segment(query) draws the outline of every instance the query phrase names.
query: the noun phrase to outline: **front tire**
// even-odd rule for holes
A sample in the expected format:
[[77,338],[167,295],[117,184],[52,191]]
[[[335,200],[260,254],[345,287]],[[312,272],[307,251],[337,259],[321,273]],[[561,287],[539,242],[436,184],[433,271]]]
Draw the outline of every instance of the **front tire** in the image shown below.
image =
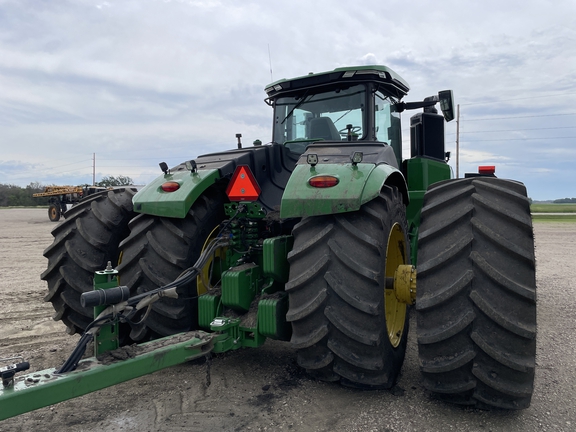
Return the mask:
[[419,356],[425,387],[437,397],[451,402],[485,408],[523,409],[529,407],[533,388],[536,346],[536,292],[534,242],[529,204],[525,188],[521,183],[493,178],[472,178],[443,182],[433,185],[424,197],[418,245],[418,261],[417,318]]
[[105,269],[108,261],[114,265],[118,258],[118,246],[121,240],[128,235],[128,222],[133,216],[132,198],[137,189],[127,188],[125,189],[116,189],[93,195],[73,207],[65,215],[66,219],[53,229],[54,242],[43,252],[48,261],[48,267],[40,277],[48,283],[48,292],[44,300],[52,303],[55,310],[54,319],[63,321],[67,327],[70,334],[81,333],[94,318],[93,308],[83,308],[80,303],[80,294],[93,290],[93,272]]
[[300,366],[313,376],[326,381],[340,381],[346,385],[368,388],[389,388],[395,384],[404,359],[408,329],[407,306],[397,302],[392,290],[385,289],[386,278],[393,277],[397,266],[409,262],[410,257],[404,204],[397,189],[385,187],[379,197],[367,203],[355,212],[304,218],[294,229],[294,249],[289,253],[290,275],[286,288],[290,299],[287,320],[291,322],[293,331],[291,342],[299,350],[297,359]]
[[[121,282],[137,294],[145,293],[174,281],[186,269],[194,265],[199,257],[206,239],[212,231],[225,217],[224,211],[225,195],[217,187],[212,187],[199,197],[194,203],[184,219],[162,217],[140,214],[130,222],[130,236],[125,239],[120,246],[122,253],[118,268]],[[178,288],[178,299],[164,298],[154,304],[144,323],[133,327],[129,337],[135,341],[142,341],[186,331],[197,328],[197,289],[195,281]]]

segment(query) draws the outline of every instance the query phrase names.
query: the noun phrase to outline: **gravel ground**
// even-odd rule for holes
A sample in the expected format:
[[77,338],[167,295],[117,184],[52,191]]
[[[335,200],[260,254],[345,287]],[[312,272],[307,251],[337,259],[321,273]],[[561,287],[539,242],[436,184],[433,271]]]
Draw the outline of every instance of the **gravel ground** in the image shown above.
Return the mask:
[[[575,334],[576,286],[576,223],[535,223],[538,291],[538,345],[535,390],[531,408],[518,412],[488,412],[461,408],[432,400],[420,384],[414,326],[411,331],[406,359],[398,386],[390,391],[360,391],[311,380],[296,366],[294,351],[285,342],[269,341],[259,349],[249,349],[213,356],[210,364],[198,362],[178,366],[88,395],[0,422],[0,431],[57,431],[66,432],[95,431],[344,431],[508,431],[531,432],[576,430],[575,396],[576,390],[576,343]],[[73,349],[79,336],[67,336],[64,325],[52,320],[53,306],[42,301],[47,287],[39,278],[47,263],[41,252],[53,241],[50,232],[55,225],[48,220],[45,209],[2,209],[0,216],[0,357],[22,355],[32,364],[32,371],[59,366]]]

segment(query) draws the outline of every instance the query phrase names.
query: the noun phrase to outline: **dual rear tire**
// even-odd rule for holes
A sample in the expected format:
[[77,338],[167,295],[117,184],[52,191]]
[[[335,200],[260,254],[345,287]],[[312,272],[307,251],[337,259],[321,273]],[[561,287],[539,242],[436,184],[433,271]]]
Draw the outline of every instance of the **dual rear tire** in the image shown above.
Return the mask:
[[45,249],[44,255],[48,260],[48,266],[40,277],[48,283],[48,292],[44,300],[52,303],[55,310],[54,319],[63,321],[69,334],[81,333],[93,319],[93,308],[82,307],[80,300],[81,294],[93,290],[93,272],[105,269],[108,261],[116,263],[119,255],[118,247],[122,239],[128,235],[128,222],[134,216],[132,198],[137,190],[130,188],[112,190],[92,195],[70,209],[65,215],[66,219],[56,226],[52,231],[54,238],[52,245]]
[[305,218],[294,228],[294,246],[288,257],[290,264],[290,277],[286,287],[289,297],[289,310],[286,319],[292,323],[292,345],[298,349],[297,363],[315,377],[329,381],[337,381],[350,386],[368,388],[389,388],[395,384],[404,359],[408,330],[408,317],[406,305],[399,303],[391,290],[386,289],[386,279],[392,277],[397,266],[409,262],[409,246],[404,203],[397,189],[385,187],[380,196],[364,205],[356,212]]
[[[119,246],[122,254],[118,268],[121,284],[129,286],[134,294],[142,294],[174,281],[181,273],[195,264],[200,255],[205,241],[213,230],[224,218],[224,209],[225,195],[216,188],[211,188],[195,201],[185,218],[181,219],[160,217],[140,214],[129,222],[130,234]],[[135,341],[144,341],[194,329],[198,327],[197,301],[198,291],[195,280],[187,284],[179,286],[177,290],[179,297],[175,299],[166,298],[154,303],[145,323],[131,327],[130,338]]]
[[418,246],[418,283],[416,308],[419,356],[424,386],[438,398],[459,404],[483,408],[523,409],[529,406],[533,390],[536,347],[536,292],[534,242],[529,203],[524,185],[517,182],[493,178],[481,177],[436,183],[425,194],[421,217]]
[[[119,262],[118,270],[121,284],[130,287],[132,295],[146,292],[173,281],[186,269],[193,265],[199,257],[204,241],[212,230],[224,217],[223,204],[225,196],[216,189],[210,189],[196,201],[184,219],[161,218],[142,214],[138,215],[133,211],[132,199],[137,190],[118,188],[91,196],[73,207],[66,214],[66,218],[52,232],[55,241],[43,252],[48,261],[48,267],[41,276],[48,283],[48,292],[44,300],[52,303],[55,310],[54,320],[62,320],[70,334],[82,333],[94,317],[93,308],[84,308],[80,302],[80,294],[93,290],[93,277],[95,271],[103,270],[109,261],[115,266]],[[196,281],[178,288],[179,299],[163,299],[154,305],[144,325],[121,325],[123,342],[142,341],[193,329],[197,326]]]
[[[416,313],[419,358],[424,385],[435,397],[455,403],[486,409],[521,409],[529,407],[533,390],[536,348],[536,293],[534,244],[529,202],[524,185],[513,181],[484,177],[441,182],[432,186],[425,195],[418,240],[418,273]],[[288,316],[293,328],[292,344],[298,349],[298,363],[312,375],[324,380],[362,387],[387,388],[393,386],[400,371],[406,346],[407,320],[396,341],[388,330],[391,319],[387,309],[389,297],[382,278],[391,277],[387,269],[409,261],[390,263],[386,242],[396,225],[406,234],[404,208],[395,190],[385,190],[379,197],[355,212],[304,219],[294,230],[295,244],[290,256],[290,280],[286,287],[290,301]],[[408,243],[404,234],[401,239],[408,258]]]

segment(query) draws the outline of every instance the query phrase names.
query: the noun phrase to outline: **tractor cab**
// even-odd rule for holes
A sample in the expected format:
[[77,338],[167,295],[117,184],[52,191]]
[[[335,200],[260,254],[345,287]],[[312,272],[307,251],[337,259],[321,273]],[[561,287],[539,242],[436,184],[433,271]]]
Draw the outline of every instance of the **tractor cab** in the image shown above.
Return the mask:
[[[433,106],[439,101],[445,118],[452,107],[451,92],[429,98],[422,102],[405,103],[400,100],[409,92],[409,86],[400,76],[387,67],[374,65],[344,68],[317,74],[311,74],[289,80],[278,80],[265,88],[269,97],[265,101],[274,108],[273,142],[285,146],[293,153],[302,154],[310,144],[322,141],[334,144],[343,141],[347,142],[380,143],[393,147],[398,167],[402,165],[402,145],[400,113],[406,109],[424,108],[426,122],[443,122],[442,115],[437,115]],[[436,141],[440,145],[434,145],[434,154],[441,153],[443,158],[443,129],[435,128],[435,137],[427,137],[428,141]],[[425,156],[421,150],[411,156]],[[411,147],[425,148],[423,144]]]
[[266,90],[269,96],[266,102],[274,108],[273,141],[285,146],[294,153],[303,154],[309,144],[320,141],[337,142],[347,141],[351,142],[360,141],[379,142],[389,144],[396,150],[396,154],[401,154],[401,138],[400,115],[396,108],[396,104],[409,90],[408,84],[388,68],[381,66],[364,66],[352,68],[340,68],[329,72],[309,75],[288,80],[281,80],[269,85]]

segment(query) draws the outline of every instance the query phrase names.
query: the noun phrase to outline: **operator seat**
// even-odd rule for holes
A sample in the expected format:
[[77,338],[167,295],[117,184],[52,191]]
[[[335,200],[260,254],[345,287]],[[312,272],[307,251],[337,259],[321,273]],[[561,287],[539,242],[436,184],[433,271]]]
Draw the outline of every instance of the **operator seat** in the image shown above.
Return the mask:
[[335,126],[332,120],[328,117],[320,117],[318,118],[314,118],[310,120],[309,131],[309,138],[321,138],[328,141],[341,141],[341,136],[339,132]]

